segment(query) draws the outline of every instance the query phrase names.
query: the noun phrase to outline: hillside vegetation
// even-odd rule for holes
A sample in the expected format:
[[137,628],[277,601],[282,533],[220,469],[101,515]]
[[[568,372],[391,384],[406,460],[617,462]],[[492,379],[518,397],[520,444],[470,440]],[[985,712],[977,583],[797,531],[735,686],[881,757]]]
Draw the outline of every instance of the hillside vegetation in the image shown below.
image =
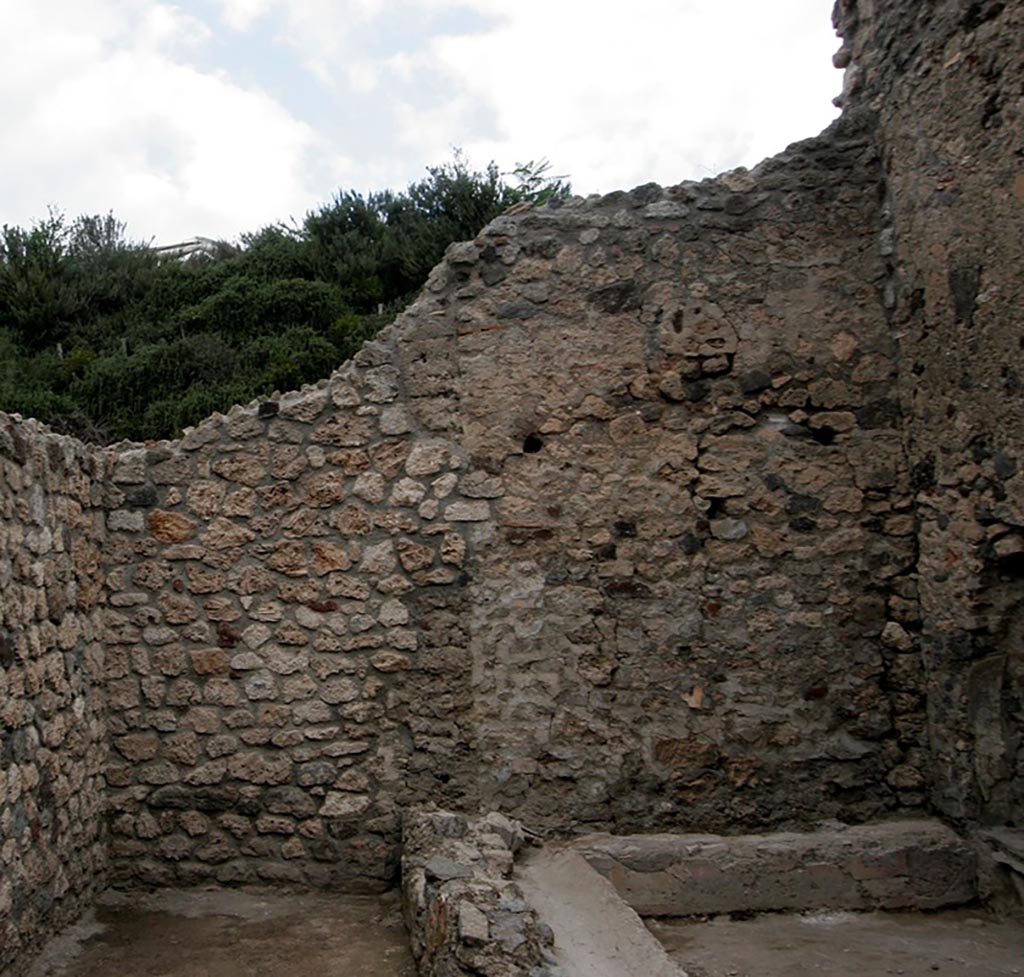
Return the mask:
[[5,225],[0,233],[0,410],[38,417],[59,430],[93,441],[168,438],[214,411],[326,376],[409,302],[450,243],[474,237],[483,225],[514,203],[568,194],[564,179],[546,177],[546,163],[521,165],[507,181],[492,162],[484,171],[473,171],[458,153],[452,162],[427,169],[428,177],[400,192],[342,192],[294,226],[274,225],[243,236],[240,246],[219,242],[213,254],[180,260],[128,239],[125,225],[112,216],[84,216],[70,221],[55,212],[27,229]]

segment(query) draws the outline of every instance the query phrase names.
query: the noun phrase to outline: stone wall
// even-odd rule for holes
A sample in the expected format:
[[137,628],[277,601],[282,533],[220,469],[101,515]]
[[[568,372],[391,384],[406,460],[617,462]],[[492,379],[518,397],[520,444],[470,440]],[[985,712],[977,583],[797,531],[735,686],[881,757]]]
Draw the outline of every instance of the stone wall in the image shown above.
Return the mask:
[[288,882],[374,890],[395,879],[401,811],[429,801],[457,810],[500,809],[546,830],[686,828],[727,831],[794,826],[830,816],[856,822],[929,804],[957,819],[1015,823],[1021,804],[1023,477],[1020,466],[1021,235],[1021,6],[996,2],[840,2],[845,114],[832,128],[756,168],[666,189],[654,186],[509,213],[448,253],[411,309],[328,381],[210,418],[177,442],[92,449],[7,417],[0,422],[0,829],[0,923],[6,955],[73,913],[103,876],[106,831],[117,884]]
[[[328,382],[283,398],[213,417],[177,443],[121,450],[111,477],[123,494],[123,504],[110,514],[107,578],[111,602],[106,621],[112,761],[108,771],[116,878],[154,883],[282,881],[381,889],[393,881],[397,867],[398,807],[439,792],[471,735],[458,727],[471,666],[460,643],[467,552],[477,527],[490,520],[489,492],[451,435],[455,410],[435,380],[445,361],[431,358],[401,370],[397,329],[369,346]],[[416,350],[430,349],[430,331],[415,336]]]
[[901,458],[891,338],[879,298],[886,271],[879,250],[880,168],[869,129],[850,119],[757,169],[664,190],[655,186],[499,217],[475,241],[452,247],[415,306],[323,385],[207,420],[178,443],[120,448],[111,478],[124,500],[110,515],[105,638],[113,757],[108,773],[117,878],[158,883],[278,881],[381,887],[395,875],[398,811],[414,801],[505,810],[546,828],[753,827],[835,816],[855,820],[922,804],[925,773],[920,669],[903,639],[918,619],[909,477]]
[[900,394],[907,421],[904,438],[913,477],[919,538],[923,660],[926,668],[937,809],[956,819],[1020,825],[1024,801],[1024,466],[1021,359],[1024,346],[1024,157],[1024,7],[999,0],[884,4],[842,1],[836,10],[852,61],[848,101],[877,111],[887,187],[893,284],[889,299],[894,330],[900,345]]
[[472,459],[503,486],[492,537],[476,550],[469,588],[475,731],[479,766],[470,773],[481,799],[533,822],[636,830],[663,825],[737,829],[833,816],[857,820],[923,801],[922,699],[917,661],[889,637],[917,619],[912,513],[899,439],[893,349],[880,298],[886,272],[879,251],[881,177],[868,120],[850,119],[748,172],[663,190],[652,186],[492,224],[469,253],[465,284],[454,294],[463,443]]
[[103,885],[106,866],[102,771],[105,762],[106,736],[102,688],[104,651],[97,639],[95,614],[103,586],[99,566],[104,527],[99,480],[102,465],[98,455],[72,439],[53,435],[40,425],[0,415],[0,971],[7,975],[54,929],[75,918]]

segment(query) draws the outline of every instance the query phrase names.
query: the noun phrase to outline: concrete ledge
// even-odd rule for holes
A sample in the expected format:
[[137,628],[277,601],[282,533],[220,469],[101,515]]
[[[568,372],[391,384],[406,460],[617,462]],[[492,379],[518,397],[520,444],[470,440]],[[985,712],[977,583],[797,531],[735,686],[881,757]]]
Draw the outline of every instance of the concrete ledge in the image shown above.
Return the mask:
[[599,874],[576,851],[554,848],[531,852],[517,864],[517,877],[530,902],[554,930],[554,954],[566,977],[687,977],[670,959],[664,948],[646,927],[636,912],[624,903],[610,882]]
[[525,843],[521,825],[495,812],[476,819],[435,809],[406,813],[403,824],[402,888],[404,913],[420,977],[563,977],[552,956],[552,933],[525,899],[522,890],[511,879],[515,853]]
[[808,833],[784,833],[728,837],[712,835],[589,836],[574,842],[573,848],[614,885],[620,896],[642,916],[672,916],[731,912],[830,909],[863,910],[890,909],[932,909],[969,902],[976,897],[977,858],[973,847],[939,822],[916,819],[852,827],[840,826]]

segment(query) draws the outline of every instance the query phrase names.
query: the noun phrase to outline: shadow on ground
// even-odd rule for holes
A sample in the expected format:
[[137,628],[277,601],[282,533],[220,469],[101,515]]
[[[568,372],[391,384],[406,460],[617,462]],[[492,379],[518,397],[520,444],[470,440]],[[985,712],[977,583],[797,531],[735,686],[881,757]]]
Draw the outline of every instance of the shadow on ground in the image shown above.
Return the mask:
[[374,977],[412,977],[415,973],[397,895],[371,897],[321,893],[283,894],[259,891],[192,890],[145,893],[108,893],[82,921],[49,944],[30,972],[29,977],[184,977]]

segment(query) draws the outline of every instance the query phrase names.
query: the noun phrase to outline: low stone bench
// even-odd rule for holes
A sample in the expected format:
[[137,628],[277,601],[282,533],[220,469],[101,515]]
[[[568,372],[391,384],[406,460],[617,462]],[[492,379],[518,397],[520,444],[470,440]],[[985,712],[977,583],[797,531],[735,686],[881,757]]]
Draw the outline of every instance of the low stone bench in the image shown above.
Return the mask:
[[731,836],[696,834],[661,834],[641,836],[587,836],[571,846],[614,885],[622,898],[643,916],[677,916],[754,911],[934,909],[969,902],[976,897],[977,858],[974,847],[941,823],[928,819],[855,826],[837,826],[813,832]]

